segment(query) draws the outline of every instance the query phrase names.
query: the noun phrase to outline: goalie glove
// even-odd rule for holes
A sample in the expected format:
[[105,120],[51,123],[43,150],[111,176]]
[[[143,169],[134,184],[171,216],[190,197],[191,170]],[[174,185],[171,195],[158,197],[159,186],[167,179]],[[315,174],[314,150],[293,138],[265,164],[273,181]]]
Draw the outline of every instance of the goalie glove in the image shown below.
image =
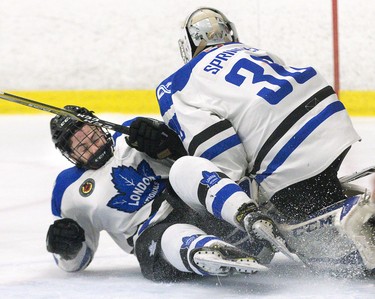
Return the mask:
[[46,239],[47,251],[53,253],[58,254],[64,259],[69,260],[74,258],[82,247],[85,240],[85,236],[84,231],[77,222],[72,219],[68,218],[64,218],[55,221],[49,228]]
[[187,153],[182,143],[177,134],[161,121],[155,119],[139,117],[132,122],[129,128],[129,135],[126,139],[127,144],[141,152],[144,152],[152,158],[157,159],[171,158],[175,160],[182,156],[186,155]]

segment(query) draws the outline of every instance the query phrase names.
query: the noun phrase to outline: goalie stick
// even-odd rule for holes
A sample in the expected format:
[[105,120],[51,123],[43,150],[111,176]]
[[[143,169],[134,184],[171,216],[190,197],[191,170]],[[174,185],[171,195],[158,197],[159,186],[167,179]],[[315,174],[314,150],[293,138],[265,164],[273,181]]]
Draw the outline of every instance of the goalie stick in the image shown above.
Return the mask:
[[129,128],[124,126],[109,122],[98,118],[83,114],[76,114],[70,111],[60,108],[43,103],[11,94],[0,91],[0,98],[8,101],[24,105],[25,106],[36,109],[52,113],[63,116],[70,117],[73,119],[92,125],[99,127],[101,127],[121,133],[128,135],[129,133]]
[[359,171],[353,173],[353,174],[341,177],[340,179],[339,177],[340,183],[348,183],[354,180],[356,180],[363,177],[373,173],[375,173],[375,166],[371,166],[369,167],[368,167]]

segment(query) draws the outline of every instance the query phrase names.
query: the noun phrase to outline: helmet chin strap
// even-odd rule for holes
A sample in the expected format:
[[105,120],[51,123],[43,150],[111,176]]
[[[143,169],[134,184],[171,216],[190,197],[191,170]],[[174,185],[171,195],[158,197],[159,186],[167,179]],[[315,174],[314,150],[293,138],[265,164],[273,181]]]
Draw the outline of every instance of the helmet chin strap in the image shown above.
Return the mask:
[[192,57],[193,58],[197,55],[207,47],[207,42],[204,40],[202,40],[197,47]]
[[[195,50],[193,55],[192,58],[194,58],[196,56],[206,48],[209,47],[213,47],[218,45],[216,44],[207,46],[207,41],[203,40],[202,40]],[[232,40],[226,37],[224,37],[224,42],[227,43],[232,42]]]
[[112,144],[110,143],[106,143],[106,144],[96,151],[87,162],[88,163],[82,164],[82,168],[95,170],[100,168],[105,165],[108,161],[113,155],[113,151]]

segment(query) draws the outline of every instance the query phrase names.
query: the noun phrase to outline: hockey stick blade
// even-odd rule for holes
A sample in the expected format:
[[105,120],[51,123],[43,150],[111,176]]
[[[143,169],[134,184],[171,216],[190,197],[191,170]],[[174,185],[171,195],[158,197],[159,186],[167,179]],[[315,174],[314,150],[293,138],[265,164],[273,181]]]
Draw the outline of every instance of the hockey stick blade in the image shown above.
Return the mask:
[[109,122],[98,118],[83,114],[76,114],[70,111],[60,108],[36,101],[0,91],[0,98],[5,100],[26,106],[32,108],[55,114],[70,117],[76,120],[92,125],[105,128],[121,133],[128,135],[129,133],[129,128],[124,126]]

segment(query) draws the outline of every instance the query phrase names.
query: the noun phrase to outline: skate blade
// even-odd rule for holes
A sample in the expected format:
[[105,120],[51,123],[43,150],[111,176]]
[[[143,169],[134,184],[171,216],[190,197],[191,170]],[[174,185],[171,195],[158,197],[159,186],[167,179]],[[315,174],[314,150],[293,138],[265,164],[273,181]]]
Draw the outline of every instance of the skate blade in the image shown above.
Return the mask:
[[256,235],[262,239],[264,239],[271,243],[275,248],[276,249],[295,262],[301,262],[301,261],[296,254],[291,253],[284,243],[285,241],[278,237],[275,237],[272,232],[272,226],[269,222],[260,220],[260,221],[255,222],[253,226],[253,230],[256,234]]
[[194,257],[194,262],[202,269],[210,273],[220,274],[224,275],[230,272],[230,269],[233,269],[237,272],[246,274],[246,272],[250,274],[259,271],[264,271],[268,270],[268,268],[258,263],[255,259],[251,257],[245,258],[241,258],[234,260],[230,260],[224,259],[218,252],[214,251],[209,251],[207,252],[198,252]]

